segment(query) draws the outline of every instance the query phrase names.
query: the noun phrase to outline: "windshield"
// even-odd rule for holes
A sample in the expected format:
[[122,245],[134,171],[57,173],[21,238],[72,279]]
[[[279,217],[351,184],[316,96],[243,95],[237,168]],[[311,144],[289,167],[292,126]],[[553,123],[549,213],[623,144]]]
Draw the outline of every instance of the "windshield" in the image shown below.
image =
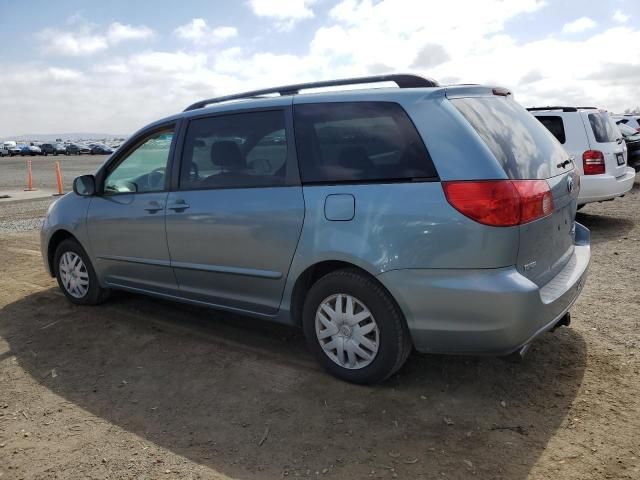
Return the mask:
[[510,179],[546,179],[571,170],[574,166],[568,161],[569,157],[558,141],[538,120],[515,101],[502,97],[479,97],[455,98],[450,100],[476,131],[503,167],[505,172]]

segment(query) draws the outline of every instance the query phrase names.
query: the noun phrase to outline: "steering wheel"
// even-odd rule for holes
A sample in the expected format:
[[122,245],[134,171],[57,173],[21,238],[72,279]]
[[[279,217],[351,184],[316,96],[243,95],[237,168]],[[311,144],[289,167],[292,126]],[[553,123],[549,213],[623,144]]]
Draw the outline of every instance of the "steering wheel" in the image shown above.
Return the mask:
[[162,182],[164,181],[166,167],[159,167],[150,172],[147,176],[147,185],[150,190],[154,190],[162,186]]

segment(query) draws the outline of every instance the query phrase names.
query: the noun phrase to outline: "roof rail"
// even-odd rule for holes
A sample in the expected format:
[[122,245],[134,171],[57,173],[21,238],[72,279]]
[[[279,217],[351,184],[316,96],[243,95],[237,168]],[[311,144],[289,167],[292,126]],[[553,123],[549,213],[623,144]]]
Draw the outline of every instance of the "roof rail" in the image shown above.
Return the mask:
[[557,110],[561,110],[564,112],[576,112],[579,110],[601,110],[597,107],[588,107],[580,106],[576,107],[556,106],[549,106],[545,107],[531,107],[526,109],[529,111],[538,111]]
[[552,106],[549,106],[545,107],[535,107],[527,108],[528,111],[539,111],[556,110],[560,110],[564,112],[576,112],[579,110],[575,107],[574,107]]
[[410,88],[433,87],[439,86],[437,82],[433,80],[410,74],[389,74],[387,75],[380,75],[314,82],[296,84],[251,91],[235,94],[202,100],[191,105],[184,110],[185,112],[205,107],[210,104],[223,102],[231,100],[256,97],[258,96],[277,93],[281,96],[297,94],[302,90],[317,88],[350,85],[385,82],[395,82],[399,88]]

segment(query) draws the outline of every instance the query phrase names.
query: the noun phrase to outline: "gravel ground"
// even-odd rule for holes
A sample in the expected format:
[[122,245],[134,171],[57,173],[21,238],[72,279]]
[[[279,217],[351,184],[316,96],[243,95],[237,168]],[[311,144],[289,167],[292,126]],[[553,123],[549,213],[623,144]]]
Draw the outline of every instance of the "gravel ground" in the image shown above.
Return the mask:
[[73,179],[80,175],[92,173],[108,158],[103,155],[96,155],[66,156],[62,155],[50,156],[18,157],[0,157],[0,195],[5,190],[25,189],[27,179],[26,166],[27,160],[31,160],[34,187],[41,189],[45,188],[56,189],[55,160],[60,162],[64,186],[66,191],[71,190]]
[[[299,332],[242,317],[120,293],[98,308],[71,306],[43,270],[36,230],[0,233],[0,431],[0,479],[280,479],[284,478],[537,479],[640,479],[640,341],[639,248],[640,236],[640,185],[623,200],[587,206],[577,218],[592,230],[592,262],[586,286],[572,311],[573,325],[542,336],[519,365],[492,358],[413,355],[398,374],[380,386],[364,387],[343,383],[321,372],[307,352]],[[18,221],[24,230],[49,201],[8,207],[0,204],[0,222]]]
[[0,203],[0,235],[13,232],[23,232],[40,228],[48,207],[56,199],[49,198],[33,201],[25,201]]

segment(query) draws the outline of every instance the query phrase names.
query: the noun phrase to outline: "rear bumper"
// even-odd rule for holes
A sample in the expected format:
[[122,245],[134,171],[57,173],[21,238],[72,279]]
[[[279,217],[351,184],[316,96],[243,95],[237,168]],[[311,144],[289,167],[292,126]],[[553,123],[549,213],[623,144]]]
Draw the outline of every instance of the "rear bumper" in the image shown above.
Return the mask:
[[627,167],[624,175],[617,177],[606,174],[589,176],[585,175],[580,176],[581,186],[578,199],[578,204],[582,205],[587,203],[610,200],[620,196],[629,191],[633,186],[635,179],[635,169]]
[[506,355],[519,350],[540,334],[552,328],[570,308],[578,297],[585,283],[590,257],[590,235],[588,229],[576,223],[576,243],[573,255],[560,273],[544,286],[540,287],[519,273],[515,267],[492,269],[412,269],[389,271],[377,277],[396,299],[404,313],[416,350],[426,353],[484,354]]

